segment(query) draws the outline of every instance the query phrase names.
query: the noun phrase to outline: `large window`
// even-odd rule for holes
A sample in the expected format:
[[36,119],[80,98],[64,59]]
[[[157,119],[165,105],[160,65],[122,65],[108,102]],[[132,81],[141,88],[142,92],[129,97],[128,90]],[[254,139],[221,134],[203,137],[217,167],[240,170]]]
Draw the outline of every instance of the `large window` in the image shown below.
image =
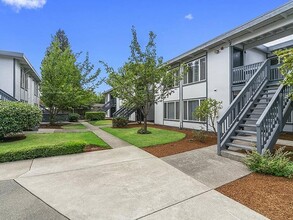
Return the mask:
[[39,91],[38,85],[36,81],[34,81],[34,95],[37,96],[38,96],[38,89]]
[[180,112],[179,101],[174,101],[170,102],[165,102],[164,105],[164,119],[177,120],[179,119]]
[[186,84],[203,81],[206,80],[206,58],[204,57],[202,58],[197,60],[191,61],[193,62],[188,63],[188,70],[187,74],[184,75],[184,79],[183,83]]
[[204,119],[200,119],[195,117],[193,113],[196,108],[200,105],[201,101],[203,101],[203,99],[198,99],[194,100],[190,100],[184,101],[184,115],[183,119],[187,121],[200,121],[200,122],[204,121]]

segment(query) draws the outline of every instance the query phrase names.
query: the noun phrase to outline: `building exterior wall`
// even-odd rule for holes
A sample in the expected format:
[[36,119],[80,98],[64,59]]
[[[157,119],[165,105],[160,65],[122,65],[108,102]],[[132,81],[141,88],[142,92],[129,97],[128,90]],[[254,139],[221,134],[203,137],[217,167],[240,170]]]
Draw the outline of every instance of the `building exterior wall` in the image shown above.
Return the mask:
[[[28,88],[26,89],[21,87],[21,75],[22,67],[19,61],[16,59],[8,57],[0,57],[0,89],[7,93],[11,96],[15,98],[20,101],[26,102],[33,105],[39,105],[39,88],[37,94],[35,94],[35,79],[31,76],[28,73]],[[39,84],[38,82],[37,85]]]
[[247,65],[259,62],[262,62],[266,60],[267,56],[267,54],[257,49],[251,48],[253,49],[249,49],[244,52],[244,65]]

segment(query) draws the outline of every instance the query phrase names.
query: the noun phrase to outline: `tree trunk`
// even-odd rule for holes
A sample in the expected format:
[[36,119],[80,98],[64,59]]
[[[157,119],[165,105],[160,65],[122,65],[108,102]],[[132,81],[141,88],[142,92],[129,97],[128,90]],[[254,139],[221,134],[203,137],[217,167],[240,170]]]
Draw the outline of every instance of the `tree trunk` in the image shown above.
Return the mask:
[[143,128],[146,134],[147,130],[147,116],[144,115],[144,123]]

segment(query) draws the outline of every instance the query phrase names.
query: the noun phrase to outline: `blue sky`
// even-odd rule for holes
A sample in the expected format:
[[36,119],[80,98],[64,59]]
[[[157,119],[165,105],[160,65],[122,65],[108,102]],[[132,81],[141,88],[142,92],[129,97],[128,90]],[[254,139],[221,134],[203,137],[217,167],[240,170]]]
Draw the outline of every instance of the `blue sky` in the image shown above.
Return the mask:
[[[0,0],[0,22],[1,26],[0,43],[0,50],[23,52],[28,58],[39,73],[41,64],[46,48],[50,44],[51,36],[60,28],[66,31],[74,52],[88,51],[92,62],[98,67],[101,59],[116,68],[122,65],[127,59],[130,53],[129,46],[131,39],[131,25],[135,26],[137,30],[139,39],[142,45],[147,44],[149,30],[154,31],[157,35],[157,47],[158,55],[163,56],[166,61],[192,48],[248,21],[288,2],[288,0],[174,0],[87,0],[80,1],[70,0]],[[103,91],[109,87],[103,85],[96,91]],[[106,76],[106,72],[102,71],[102,75]]]

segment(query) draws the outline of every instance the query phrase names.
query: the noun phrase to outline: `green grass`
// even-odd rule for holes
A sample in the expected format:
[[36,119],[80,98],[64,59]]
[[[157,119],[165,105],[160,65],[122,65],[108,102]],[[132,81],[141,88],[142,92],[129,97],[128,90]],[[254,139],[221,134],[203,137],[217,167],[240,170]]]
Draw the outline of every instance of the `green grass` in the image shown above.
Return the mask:
[[89,123],[95,126],[112,125],[110,124],[112,124],[112,120],[108,119],[109,120],[102,120],[94,121],[90,121]]
[[174,142],[183,139],[185,136],[185,134],[179,132],[161,129],[153,128],[149,127],[148,130],[152,132],[151,134],[137,134],[137,129],[138,131],[139,127],[129,128],[118,128],[104,127],[106,128],[101,128],[105,131],[133,145],[141,148],[145,147]]
[[106,143],[91,132],[82,132],[78,133],[61,133],[39,134],[27,134],[25,139],[11,142],[0,142],[0,162],[14,161],[17,160],[30,159],[39,157],[43,157],[61,155],[76,153],[81,153],[87,145],[95,145],[104,148],[110,148]]
[[87,128],[82,124],[70,124],[62,126],[62,129],[70,130],[74,130],[85,129]]

